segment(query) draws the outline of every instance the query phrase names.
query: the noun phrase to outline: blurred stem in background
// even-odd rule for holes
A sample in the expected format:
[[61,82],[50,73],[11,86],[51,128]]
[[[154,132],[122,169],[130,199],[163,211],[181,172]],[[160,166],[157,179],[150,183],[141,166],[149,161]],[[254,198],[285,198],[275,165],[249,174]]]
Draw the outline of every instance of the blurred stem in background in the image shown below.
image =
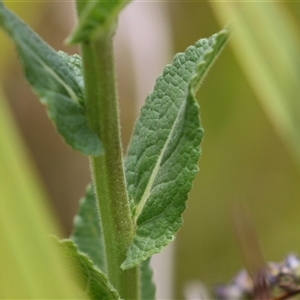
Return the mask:
[[222,25],[232,19],[233,26],[235,33],[232,38],[232,47],[239,62],[244,71],[264,110],[278,134],[291,153],[299,168],[300,168],[300,79],[300,45],[299,30],[297,33],[297,26],[291,15],[283,3],[275,2],[268,3],[234,2],[230,2],[222,3],[211,1],[211,4]]
[[[178,44],[182,45],[182,40],[195,39],[197,34],[209,36],[205,32],[216,31],[217,21],[215,16],[219,16],[220,28],[231,20],[235,28],[230,42],[231,46],[226,49],[200,90],[198,97],[205,131],[200,162],[200,171],[189,198],[187,211],[184,216],[184,225],[177,238],[176,276],[177,298],[182,297],[182,289],[187,282],[199,279],[212,289],[214,283],[227,282],[244,266],[228,213],[234,202],[241,200],[248,202],[267,260],[280,261],[285,254],[291,251],[300,252],[300,242],[298,241],[300,184],[299,161],[299,107],[299,50],[298,43],[299,35],[299,3],[284,3],[248,1],[247,3],[222,1],[217,2],[211,1],[211,5],[203,3],[179,3],[172,5],[173,27],[181,28],[186,34],[173,36]],[[291,12],[298,17],[292,17]]]

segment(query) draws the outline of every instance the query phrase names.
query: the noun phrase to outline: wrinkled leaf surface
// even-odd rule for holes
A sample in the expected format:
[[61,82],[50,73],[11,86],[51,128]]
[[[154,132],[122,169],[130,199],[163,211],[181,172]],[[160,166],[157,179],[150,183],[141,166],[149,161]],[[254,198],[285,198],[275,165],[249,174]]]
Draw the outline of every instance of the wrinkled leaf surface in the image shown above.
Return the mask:
[[130,268],[151,255],[160,251],[175,238],[175,234],[182,224],[181,216],[186,206],[185,202],[198,169],[197,165],[200,154],[200,145],[203,131],[200,125],[199,116],[199,109],[194,97],[196,90],[223,47],[228,37],[226,29],[208,39],[200,39],[195,45],[188,48],[185,53],[177,54],[170,65],[165,68],[162,75],[157,79],[153,92],[149,94],[137,120],[128,150],[125,162],[125,172],[129,195],[134,219],[136,223],[136,231],[135,236],[127,254],[127,258],[121,268]]

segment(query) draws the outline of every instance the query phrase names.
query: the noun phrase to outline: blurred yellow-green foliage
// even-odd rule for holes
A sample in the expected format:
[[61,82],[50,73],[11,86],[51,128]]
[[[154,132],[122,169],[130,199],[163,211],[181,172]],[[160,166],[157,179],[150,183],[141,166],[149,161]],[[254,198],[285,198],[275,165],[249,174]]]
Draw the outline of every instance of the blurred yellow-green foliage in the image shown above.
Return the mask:
[[[248,7],[235,6],[229,2],[206,2],[172,1],[167,3],[169,17],[171,21],[173,48],[174,53],[181,51],[201,37],[209,36],[225,25],[235,13],[238,19],[234,35],[206,79],[198,94],[202,121],[205,132],[200,163],[200,169],[188,202],[188,208],[184,214],[184,227],[180,230],[176,244],[175,279],[176,299],[182,298],[182,291],[188,281],[198,279],[209,285],[220,282],[226,282],[244,265],[229,215],[233,203],[243,201],[248,203],[267,260],[281,260],[286,253],[293,251],[300,254],[300,242],[298,238],[300,200],[299,146],[300,112],[299,77],[300,67],[299,51],[294,51],[293,47],[299,50],[298,38],[300,33],[300,2],[270,3],[247,3]],[[87,160],[69,149],[56,134],[42,106],[32,94],[23,79],[11,43],[1,34],[0,74],[5,94],[9,100],[24,139],[58,216],[65,235],[69,233],[79,197],[83,194],[85,185],[89,182],[89,172]],[[27,2],[7,3],[36,29],[43,38],[55,48],[73,52],[77,50],[64,47],[63,42],[72,26],[72,8],[67,2]],[[133,82],[130,65],[126,65],[127,70],[120,73],[119,80],[124,139],[124,144],[128,143],[128,137],[133,121]],[[256,4],[263,14],[246,15]],[[278,52],[274,45],[274,41],[283,43]],[[260,58],[262,70],[256,65]],[[289,44],[289,37],[294,35],[293,42]],[[277,61],[287,55],[287,61]],[[272,28],[276,28],[277,35],[272,32]]]
[[[44,192],[33,166],[29,164],[28,154],[21,142],[4,96],[0,90],[0,202],[0,235],[1,239],[0,246],[0,299],[45,299],[74,298],[79,299],[83,298],[82,292],[72,279],[72,274],[65,261],[51,240],[48,234],[61,234],[57,223],[57,219],[46,201],[47,197]],[[10,64],[12,50],[1,35],[1,68],[1,80],[10,75]],[[25,8],[31,11],[25,18],[28,22],[37,23],[36,15],[41,13],[42,6],[38,3],[27,4],[21,3],[17,6],[11,6],[22,13]]]

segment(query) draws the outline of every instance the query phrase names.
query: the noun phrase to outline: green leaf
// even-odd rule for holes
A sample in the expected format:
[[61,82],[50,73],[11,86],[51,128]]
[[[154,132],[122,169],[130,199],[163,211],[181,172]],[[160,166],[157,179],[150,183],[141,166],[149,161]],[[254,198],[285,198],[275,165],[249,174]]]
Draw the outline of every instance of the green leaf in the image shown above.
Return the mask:
[[122,265],[124,269],[132,267],[151,255],[160,251],[175,238],[175,234],[182,224],[181,215],[186,206],[185,202],[195,176],[198,170],[197,164],[200,154],[200,144],[203,132],[200,126],[198,105],[195,100],[194,95],[197,88],[227,41],[228,33],[225,29],[207,39],[201,39],[195,45],[188,48],[185,53],[178,54],[174,57],[173,62],[164,69],[163,75],[157,79],[153,92],[149,94],[137,120],[125,163],[125,171],[130,201],[136,223],[136,233],[127,254],[127,258]]
[[[67,65],[73,72],[73,73],[76,77],[77,82],[81,90],[83,94],[84,92],[84,81],[82,71],[82,61],[81,57],[77,54],[69,55],[66,53],[62,51],[58,51],[57,54],[65,61]],[[83,97],[84,99],[84,94]]]
[[90,259],[84,254],[79,252],[76,246],[73,241],[69,240],[63,240],[58,242],[67,258],[71,261],[74,273],[78,275],[78,282],[81,282],[81,286],[84,291],[89,295],[90,299],[100,300],[99,299],[107,300],[120,299],[119,295],[115,289],[110,283],[107,278],[105,274],[101,272],[95,267]]
[[41,102],[47,106],[49,116],[55,124],[58,131],[70,146],[84,154],[97,156],[103,152],[103,148],[99,139],[95,133],[89,128],[85,115],[85,109],[83,105],[83,96],[82,82],[78,81],[78,77],[61,56],[40,39],[30,28],[11,12],[0,2],[0,25],[6,32],[14,42],[24,69],[25,76],[34,90],[40,98]]
[[[94,192],[93,186],[89,185],[86,191],[85,197],[81,199],[78,213],[75,217],[74,222],[74,228],[71,237],[80,252],[84,252],[98,269],[104,272],[106,271],[105,256],[100,218],[98,211],[96,198]],[[153,273],[149,264],[151,259],[149,259],[142,262],[140,266],[141,298],[143,300],[155,299],[155,286],[152,281]]]
[[73,240],[79,250],[80,251],[86,254],[99,269],[104,272],[106,271],[105,256],[105,250],[103,242],[102,232],[100,222],[100,216],[98,210],[97,203],[92,185],[89,185],[86,191],[85,197],[81,199],[78,212],[74,220],[74,225],[72,234],[70,238]]
[[132,0],[115,0],[111,1],[93,0],[88,0],[86,1],[77,1],[77,5],[79,13],[79,22],[77,27],[68,39],[68,43],[77,43],[95,38],[95,37],[100,35],[114,32],[116,24],[118,14],[125,5]]
[[141,297],[142,300],[154,300],[155,298],[155,293],[156,289],[154,284],[152,280],[153,274],[153,272],[150,266],[150,258],[148,258],[148,259],[142,262],[140,266],[140,275],[141,289],[140,293]]

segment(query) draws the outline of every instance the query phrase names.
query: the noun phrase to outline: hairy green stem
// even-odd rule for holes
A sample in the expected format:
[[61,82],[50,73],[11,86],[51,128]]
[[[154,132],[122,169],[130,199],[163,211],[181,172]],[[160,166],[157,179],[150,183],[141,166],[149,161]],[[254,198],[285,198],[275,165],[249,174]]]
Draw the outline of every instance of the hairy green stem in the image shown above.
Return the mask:
[[113,56],[112,35],[103,35],[92,41],[82,43],[81,47],[82,53],[85,85],[86,99],[86,112],[89,124],[98,135],[104,147],[105,153],[100,156],[91,158],[91,162],[94,182],[100,210],[106,252],[108,276],[110,281],[119,292],[122,299],[138,299],[138,271],[137,267],[126,271],[121,270],[120,265],[124,261],[127,250],[132,240],[134,230],[129,207],[124,176],[122,156],[122,149],[120,140],[118,107],[115,84],[114,63]]

